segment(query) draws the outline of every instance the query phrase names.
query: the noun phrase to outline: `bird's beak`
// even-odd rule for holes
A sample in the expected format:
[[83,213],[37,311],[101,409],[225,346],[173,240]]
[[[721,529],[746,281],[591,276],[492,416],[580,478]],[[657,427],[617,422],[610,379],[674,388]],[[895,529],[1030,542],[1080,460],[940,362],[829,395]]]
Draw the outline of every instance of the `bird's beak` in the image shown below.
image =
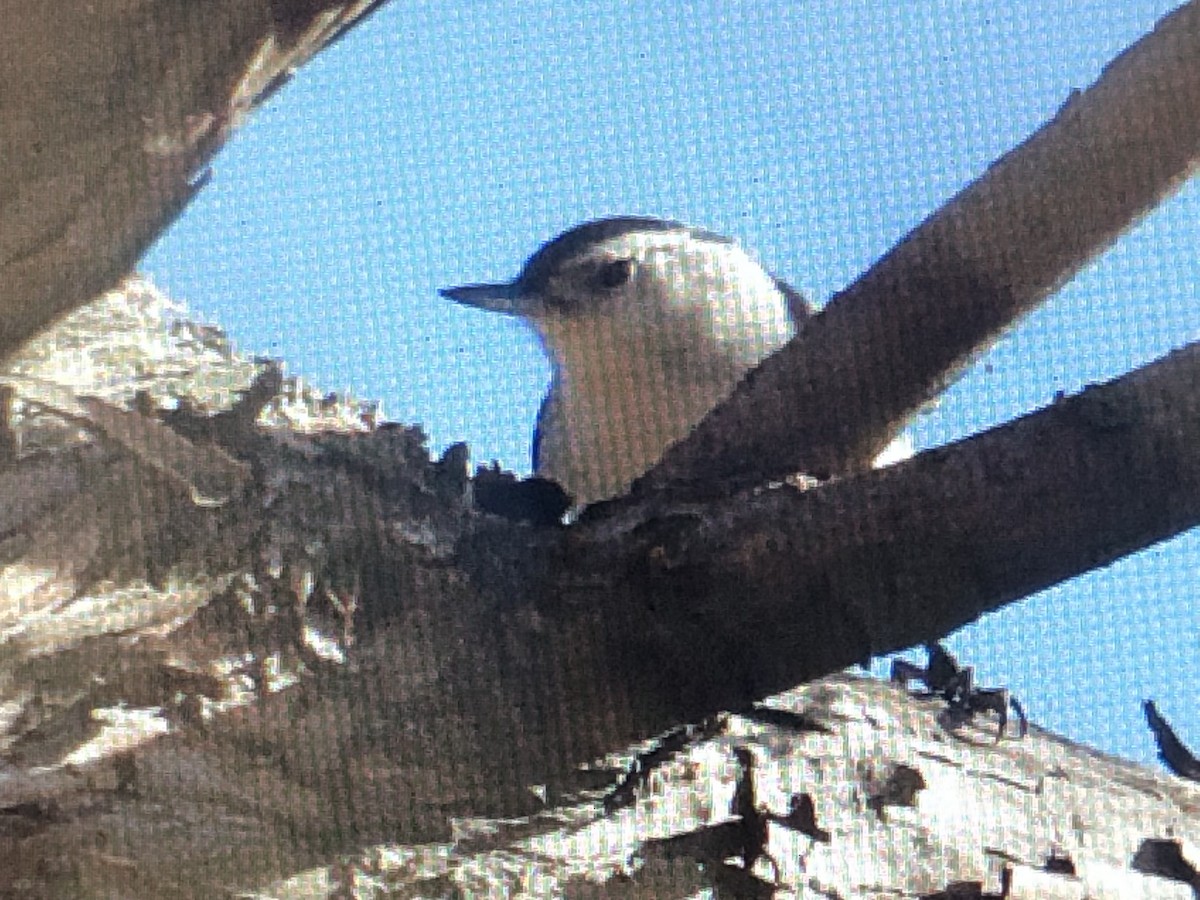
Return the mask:
[[528,316],[530,298],[521,290],[519,281],[499,284],[477,284],[441,289],[440,295],[463,305],[514,316]]

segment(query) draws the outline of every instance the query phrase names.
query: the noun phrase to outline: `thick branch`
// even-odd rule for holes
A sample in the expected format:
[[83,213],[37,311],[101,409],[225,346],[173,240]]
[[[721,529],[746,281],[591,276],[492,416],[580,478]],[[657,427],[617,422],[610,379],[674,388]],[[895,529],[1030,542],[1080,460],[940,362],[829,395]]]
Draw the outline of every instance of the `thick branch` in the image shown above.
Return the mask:
[[0,110],[0,321],[0,362],[51,321],[114,285],[185,206],[203,179],[197,176],[248,112],[290,76],[293,69],[380,3],[321,0],[229,0],[196,4],[174,0],[78,3],[62,0],[39,6],[36,16],[15,2],[0,3],[0,76],[5,100]]
[[[250,885],[386,840],[445,840],[450,816],[511,815],[535,808],[531,783],[560,791],[577,764],[675,723],[731,707],[869,655],[938,634],[999,603],[1182,529],[1197,519],[1198,347],[990,433],[890,469],[853,476],[804,492],[786,486],[714,505],[667,506],[662,499],[569,529],[535,530],[472,513],[460,466],[427,464],[416,435],[393,428],[358,435],[262,433],[241,421],[237,448],[256,473],[250,494],[219,508],[197,508],[178,484],[99,446],[59,454],[59,479],[46,478],[36,457],[28,478],[8,482],[33,520],[27,532],[10,506],[6,542],[4,700],[23,710],[1,737],[12,771],[0,784],[0,807],[13,811],[0,833],[0,854],[15,879],[30,874],[73,893],[104,892],[128,877],[152,895],[205,896],[214,884]],[[137,752],[100,764],[64,766],[70,752],[96,735],[95,708],[147,709],[168,735],[108,738]],[[305,626],[341,640],[344,662],[320,660],[306,641]],[[104,852],[71,852],[102,835]],[[125,587],[141,573],[162,587]],[[270,670],[298,682],[271,688]],[[54,866],[65,854],[81,862],[63,871]]]
[[[1198,518],[1196,348],[1001,429],[886,471],[849,476],[806,492],[779,487],[704,506],[644,497],[612,505],[571,529],[539,531],[483,518],[471,510],[460,465],[427,463],[417,435],[396,429],[312,438],[236,425],[241,441],[225,445],[254,466],[248,494],[220,508],[197,508],[183,489],[102,442],[63,452],[57,479],[44,476],[45,460],[25,459],[4,480],[12,495],[0,530],[6,652],[0,666],[9,718],[0,739],[10,768],[0,785],[0,872],[79,893],[211,894],[214,885],[245,885],[382,840],[446,838],[450,816],[515,813],[535,805],[528,784],[562,787],[575,764],[671,724],[751,699],[879,652],[936,636],[1002,603],[1191,526]],[[1087,174],[1097,206],[1042,206],[1016,184],[975,201],[958,200],[893,254],[814,325],[790,352],[811,354],[804,391],[779,394],[786,410],[803,412],[825,450],[774,456],[782,470],[851,471],[948,366],[1052,287],[1179,177],[1181,158],[1168,143],[1146,143],[1125,200],[1111,183]],[[146,710],[168,735],[111,738],[130,753],[113,762],[68,765],[69,753],[97,732],[96,709]],[[1176,96],[1196,96],[1169,67],[1197,56],[1177,45],[1177,57],[1159,59],[1140,77]],[[924,305],[901,318],[864,300],[882,286]],[[1101,103],[1112,134],[1124,134],[1126,109],[1114,100]],[[318,625],[342,657],[320,657],[309,635]],[[1041,178],[1012,155],[997,170]],[[1162,108],[1146,120],[1171,129],[1180,117]],[[1159,40],[1194,15],[1190,7],[1160,28]],[[179,415],[197,441],[208,420]],[[1087,119],[1071,105],[1051,128]],[[1110,161],[1091,144],[1101,175]]]
[[[985,612],[1162,540],[1200,523],[1200,343],[1142,369],[991,431],[888,469],[852,475],[805,492],[785,486],[704,505],[675,505],[649,497],[642,505],[571,528],[552,548],[535,548],[524,561],[528,571],[508,583],[540,585],[532,594],[546,617],[577,621],[561,639],[574,647],[594,631],[613,655],[601,668],[628,678],[631,707],[645,711],[648,729],[726,709],[869,658],[948,633]],[[503,584],[507,573],[483,571],[474,578],[479,585]]]

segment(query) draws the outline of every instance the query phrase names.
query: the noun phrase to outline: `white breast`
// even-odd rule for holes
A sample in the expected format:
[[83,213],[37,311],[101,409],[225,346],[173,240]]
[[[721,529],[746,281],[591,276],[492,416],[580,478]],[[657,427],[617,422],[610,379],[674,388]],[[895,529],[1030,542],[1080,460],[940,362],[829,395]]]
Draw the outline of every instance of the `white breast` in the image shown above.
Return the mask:
[[[668,447],[686,437],[713,407],[732,394],[745,373],[795,334],[784,298],[766,274],[750,283],[742,282],[743,292],[735,296],[726,272],[705,273],[707,297],[693,292],[688,300],[672,305],[669,299],[655,298],[641,314],[579,313],[551,324],[543,338],[556,367],[555,384],[540,424],[539,474],[559,482],[579,503],[590,503],[626,492],[634,480],[660,460]],[[695,290],[695,270],[690,272]]]

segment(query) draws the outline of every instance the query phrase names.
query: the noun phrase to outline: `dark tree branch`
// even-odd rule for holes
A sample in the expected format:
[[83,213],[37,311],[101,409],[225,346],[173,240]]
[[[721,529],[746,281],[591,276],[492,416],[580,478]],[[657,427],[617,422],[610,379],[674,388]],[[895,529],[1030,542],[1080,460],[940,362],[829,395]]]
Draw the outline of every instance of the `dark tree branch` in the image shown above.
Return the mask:
[[[690,479],[708,450],[720,477],[744,474],[735,456],[767,460],[750,474],[806,470],[847,476],[810,490],[756,487],[703,505],[655,491],[600,507],[571,529],[517,527],[474,512],[456,456],[430,465],[416,434],[399,430],[313,435],[232,425],[212,436],[252,467],[246,496],[221,507],[197,507],[179,480],[105,442],[72,437],[53,455],[28,456],[0,475],[0,621],[6,629],[0,675],[11,716],[0,739],[8,768],[0,784],[0,876],[4,890],[32,879],[61,895],[128,893],[210,897],[215,886],[250,885],[387,840],[446,840],[451,817],[524,813],[536,807],[531,783],[556,796],[579,763],[683,720],[731,707],[884,651],[935,638],[981,613],[1191,526],[1200,514],[1196,348],[983,435],[882,472],[859,472],[901,419],[972,351],[1048,292],[1178,182],[1196,152],[1197,6],[1172,15],[1029,144],[1016,150],[895,250],[753,380],[741,400],[754,414],[734,413],[742,450],[700,433],[662,472]],[[58,148],[43,165],[27,155],[13,163],[22,175],[0,242],[0,297],[0,351],[45,318],[77,302],[62,284],[97,285],[163,220],[164,211],[249,99],[269,94],[300,56],[263,34],[326,34],[321,2],[307,30],[274,7],[204,5],[205,22],[164,3],[135,6],[144,37],[173,9],[186,33],[218,23],[195,43],[219,77],[197,88],[190,58],[123,38],[135,71],[166,69],[171,104],[151,146],[171,159],[159,199],[141,206],[146,172],[125,179]],[[1004,775],[1014,805],[1053,802],[1066,771],[1092,799],[1129,786],[1088,782],[1092,769],[1064,764],[1030,777]],[[95,711],[147,710],[165,735],[126,729],[110,739],[123,753],[80,764],[68,754],[101,732]],[[832,843],[863,831],[848,797],[833,796],[806,785]],[[140,118],[82,123],[145,162]],[[1174,826],[1172,795],[1149,776],[1137,799]],[[829,783],[856,784],[870,800],[888,772],[850,769]],[[1112,867],[1129,856],[1125,843],[1080,843]],[[88,59],[59,62],[66,83],[109,68]],[[1031,824],[1029,842],[1005,853],[1038,864],[1045,854]],[[205,419],[184,410],[171,424],[201,442]],[[919,750],[890,752],[889,771],[917,771]],[[18,445],[54,417],[23,410]],[[954,857],[965,871],[984,870],[979,842]],[[97,233],[106,202],[116,202],[111,240]],[[814,686],[813,704],[848,722],[827,700],[830,686]],[[893,817],[922,813],[924,790]],[[61,38],[81,40],[79,23],[66,22]],[[110,316],[95,329],[101,343],[115,326]],[[95,42],[115,41],[98,20]],[[318,625],[336,652],[310,636]]]
[[[614,655],[605,668],[630,674],[631,708],[645,708],[651,730],[714,712],[954,630],[984,613],[1178,533],[1200,522],[1200,343],[1108,384],[1097,386],[999,428],[881,471],[868,471],[804,491],[783,487],[706,503],[670,503],[653,496],[561,533],[550,533],[520,559],[525,568],[513,576],[510,556],[470,543],[473,565],[497,567],[472,571],[476,585],[518,584],[547,620],[578,616],[565,639],[573,646],[590,630]],[[660,703],[671,720],[655,720],[651,711]]]
[[197,4],[167,0],[81,3],[63,0],[40,5],[35,16],[19,3],[0,2],[0,74],[5,102],[0,110],[0,332],[0,361],[56,318],[95,297],[130,272],[144,251],[184,208],[204,181],[202,171],[239,123],[304,61],[381,3],[344,0],[219,0]]

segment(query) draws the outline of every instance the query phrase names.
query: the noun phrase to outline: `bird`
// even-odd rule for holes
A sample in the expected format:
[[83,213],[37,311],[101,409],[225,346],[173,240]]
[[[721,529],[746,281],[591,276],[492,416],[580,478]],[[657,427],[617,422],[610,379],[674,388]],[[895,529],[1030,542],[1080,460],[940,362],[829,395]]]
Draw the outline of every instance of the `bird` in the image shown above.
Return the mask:
[[734,239],[676,221],[644,216],[616,216],[586,221],[549,240],[533,253],[513,281],[442,288],[440,295],[465,306],[517,317],[533,327],[551,364],[551,381],[538,415],[533,444],[533,474],[560,484],[579,508],[626,493],[634,481],[660,460],[669,447],[687,436],[712,408],[731,395],[747,372],[794,337],[814,311],[801,293],[770,273]]

